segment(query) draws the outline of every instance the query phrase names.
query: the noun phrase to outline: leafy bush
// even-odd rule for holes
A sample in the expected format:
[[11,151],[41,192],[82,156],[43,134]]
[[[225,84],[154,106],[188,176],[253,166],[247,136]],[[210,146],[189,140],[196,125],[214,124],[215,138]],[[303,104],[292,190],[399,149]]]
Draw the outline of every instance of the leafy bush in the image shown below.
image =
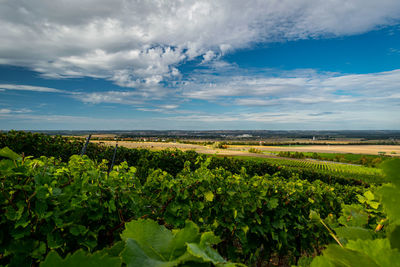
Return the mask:
[[228,145],[224,142],[214,142],[212,146],[213,148],[224,149],[228,148]]
[[212,246],[222,241],[211,232],[199,234],[199,228],[193,223],[188,221],[184,229],[175,229],[171,231],[151,220],[137,220],[126,223],[125,228],[121,235],[123,241],[118,242],[111,248],[106,248],[93,254],[88,254],[81,249],[63,259],[55,251],[51,251],[46,258],[40,265],[42,267],[65,266],[65,267],[80,266],[122,266],[142,267],[155,266],[227,266],[233,267],[246,265],[232,263],[228,262],[215,251]]
[[[338,244],[329,245],[324,251],[322,256],[316,257],[311,264],[312,267],[327,266],[400,266],[400,210],[399,206],[400,194],[400,158],[395,160],[387,161],[382,166],[385,171],[390,182],[382,186],[377,189],[374,196],[371,192],[360,199],[374,210],[377,210],[381,204],[388,220],[379,220],[378,224],[374,231],[368,226],[371,214],[362,209],[358,206],[345,206],[343,212],[343,216],[339,219],[340,227],[334,229],[336,233],[333,233],[328,226],[326,226]],[[324,223],[316,213],[312,213],[311,217]],[[386,229],[385,233],[380,233],[384,224]],[[372,215],[374,218],[374,211]]]
[[260,150],[256,148],[251,148],[247,151],[250,153],[253,153],[262,154],[264,153]]
[[137,169],[124,162],[118,165],[108,174],[108,165],[106,161],[97,163],[84,156],[73,155],[68,162],[44,157],[37,159],[23,157],[4,147],[0,152],[0,156],[4,158],[0,163],[0,179],[1,183],[0,206],[2,213],[0,220],[0,265],[25,266],[41,262],[50,250],[55,250],[63,257],[79,249],[83,249],[92,252],[100,250],[120,240],[120,232],[127,222],[141,218],[150,218],[169,228],[182,228],[188,218],[200,226],[201,231],[214,231],[223,241],[217,245],[218,251],[225,257],[237,261],[252,262],[260,260],[267,260],[273,255],[300,256],[303,251],[309,251],[327,242],[329,235],[309,223],[308,214],[310,210],[316,210],[323,216],[330,214],[338,215],[341,209],[341,203],[351,204],[359,193],[363,192],[362,188],[339,185],[329,185],[319,181],[310,182],[302,180],[295,176],[283,180],[278,173],[274,176],[250,176],[243,167],[239,174],[234,174],[222,168],[210,169],[211,158],[200,164],[199,168],[192,169],[191,162],[185,162],[182,171],[175,176],[161,170],[152,171],[144,180],[137,176]]
[[[251,159],[244,160],[240,159],[225,157],[211,157],[211,162],[208,168],[215,169],[221,167],[235,174],[240,174],[242,167],[246,168],[248,175],[258,175],[262,176],[266,174],[272,175],[279,171],[281,176],[285,178],[289,178],[294,174],[298,174],[300,179],[305,179],[310,181],[319,180],[329,183],[339,183],[345,185],[368,185],[369,182],[376,182],[375,177],[352,175],[348,173],[341,173],[329,171],[324,171],[313,168],[286,167],[282,168],[281,164],[270,163],[266,161],[259,161]],[[131,166],[136,167],[136,176],[140,178],[142,182],[146,180],[147,176],[154,170],[161,169],[174,176],[183,170],[185,162],[190,162],[191,168],[196,169],[208,158],[205,156],[201,156],[194,151],[189,151],[183,152],[179,150],[150,151],[145,149],[130,149],[119,146],[114,163],[119,164],[125,161]],[[58,136],[50,136],[42,134],[18,131],[10,131],[6,133],[0,133],[0,147],[7,146],[15,152],[29,156],[39,157],[41,156],[54,157],[66,163],[72,155],[80,153],[83,145],[83,140]],[[93,143],[89,143],[86,155],[91,159],[101,163],[103,159],[110,160],[112,159],[114,151],[113,147]]]

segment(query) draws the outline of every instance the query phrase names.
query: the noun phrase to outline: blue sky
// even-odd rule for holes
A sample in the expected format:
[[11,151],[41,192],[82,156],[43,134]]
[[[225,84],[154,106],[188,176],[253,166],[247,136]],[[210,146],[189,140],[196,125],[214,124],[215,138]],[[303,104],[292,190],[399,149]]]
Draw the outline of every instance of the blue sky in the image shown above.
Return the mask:
[[298,1],[173,1],[74,1],[46,1],[34,2],[5,0],[0,3],[0,129],[54,130],[59,129],[80,130],[179,129],[184,130],[233,129],[300,130],[400,129],[400,1],[375,1],[366,0]]

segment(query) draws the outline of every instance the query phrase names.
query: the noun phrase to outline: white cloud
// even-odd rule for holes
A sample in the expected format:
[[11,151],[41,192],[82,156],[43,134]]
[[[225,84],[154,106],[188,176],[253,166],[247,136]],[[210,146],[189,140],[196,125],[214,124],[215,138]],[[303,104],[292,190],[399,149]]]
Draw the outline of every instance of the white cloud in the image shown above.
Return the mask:
[[5,108],[1,108],[0,110],[0,114],[8,114],[12,112],[10,109]]
[[388,54],[391,55],[400,55],[400,49],[394,48],[389,48],[388,50]]
[[161,105],[160,107],[164,108],[165,109],[174,109],[178,108],[178,105],[168,104],[166,105]]
[[[172,122],[177,121],[188,124],[193,123],[198,128],[202,127],[214,129],[224,128],[239,129],[243,129],[243,125],[251,129],[316,129],[398,129],[400,126],[400,121],[394,121],[392,116],[388,116],[394,110],[360,110],[315,112],[316,111],[308,108],[301,110],[293,110],[285,112],[276,112],[278,111],[264,112],[234,113],[233,112],[203,115],[183,115],[166,118]],[[369,118],[367,120],[360,118]]]
[[62,93],[65,91],[53,88],[38,86],[25,85],[9,84],[0,84],[0,89],[1,91],[10,90],[30,91],[41,92],[61,93]]
[[140,95],[136,92],[132,91],[108,91],[104,92],[99,92],[83,93],[79,93],[72,95],[72,97],[82,102],[87,103],[95,104],[104,103],[131,104],[133,104],[133,105],[142,103],[142,101],[136,97],[134,97]]
[[17,109],[1,108],[0,109],[0,115],[4,115],[19,114],[23,114],[32,112],[32,110],[27,108]]
[[229,97],[235,97],[235,103],[239,105],[272,105],[284,102],[296,102],[305,104],[329,102],[334,103],[349,103],[359,101],[374,100],[395,98],[399,95],[400,73],[400,69],[385,72],[365,74],[354,74],[320,73],[312,70],[308,70],[289,72],[279,77],[269,77],[262,73],[252,73],[250,72],[246,75],[242,75],[243,70],[235,69],[218,75],[198,73],[193,75],[187,80],[182,82],[180,86],[183,96],[188,98],[219,101],[217,100]]
[[[87,92],[76,90],[69,92],[53,88],[24,85],[0,84],[0,89],[7,90],[24,90],[42,92],[62,93],[64,97],[73,98],[84,103],[97,104],[105,103],[131,105],[143,111],[156,111],[170,114],[173,109],[175,114],[182,103],[196,99],[214,103],[221,106],[240,107],[271,107],[280,109],[291,108],[301,109],[312,105],[323,110],[330,108],[339,108],[346,111],[350,107],[356,106],[361,109],[368,109],[372,107],[379,108],[389,105],[396,105],[400,97],[398,85],[400,81],[400,69],[391,71],[377,73],[359,74],[320,73],[314,70],[299,70],[284,73],[279,76],[266,76],[274,70],[263,71],[258,70],[254,73],[250,70],[243,76],[244,71],[237,67],[230,65],[221,67],[215,74],[207,68],[203,72],[199,71],[195,72],[174,86],[166,87],[161,90],[157,87],[139,90],[113,91],[101,91]],[[194,106],[191,111],[196,111]]]
[[175,79],[180,75],[175,66],[197,57],[202,57],[205,62],[215,59],[219,55],[260,42],[265,42],[357,34],[382,26],[395,23],[400,17],[400,2],[396,0],[367,1],[363,0],[334,0],[330,1],[318,0],[245,1],[239,0],[177,1],[130,1],[126,0],[50,1],[2,0],[0,4],[0,63],[28,67],[50,77],[67,77],[88,76],[108,79],[121,86],[155,90],[162,80]]

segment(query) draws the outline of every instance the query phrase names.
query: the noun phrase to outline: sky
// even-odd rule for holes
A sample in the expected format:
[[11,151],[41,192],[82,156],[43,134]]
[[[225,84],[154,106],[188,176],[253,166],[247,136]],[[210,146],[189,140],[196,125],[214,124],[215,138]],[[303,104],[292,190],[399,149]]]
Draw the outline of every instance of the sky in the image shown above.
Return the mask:
[[72,0],[0,0],[0,130],[20,129],[29,130],[202,130],[236,129],[263,130],[370,130],[383,129],[400,130],[400,0],[222,0],[186,1]]

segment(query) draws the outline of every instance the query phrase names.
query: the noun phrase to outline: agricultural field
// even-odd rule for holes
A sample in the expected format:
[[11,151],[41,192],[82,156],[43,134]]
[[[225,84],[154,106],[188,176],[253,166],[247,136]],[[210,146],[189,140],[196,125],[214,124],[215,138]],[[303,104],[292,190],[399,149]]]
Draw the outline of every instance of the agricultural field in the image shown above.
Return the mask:
[[[398,251],[387,247],[398,238],[398,225],[397,204],[392,201],[400,196],[396,184],[400,162],[387,160],[383,166],[388,176],[380,169],[353,165],[302,159],[207,155],[177,149],[157,150],[120,148],[90,142],[84,151],[84,140],[12,131],[0,134],[0,175],[1,183],[0,208],[3,212],[0,221],[0,266],[72,266],[94,264],[101,266],[207,266],[327,266],[346,254],[347,261],[358,264],[358,260],[380,262],[382,252],[395,258],[400,255]],[[374,249],[375,254],[370,254],[365,244]]]
[[278,165],[294,167],[315,169],[319,170],[335,172],[348,173],[358,174],[363,175],[363,174],[372,175],[382,175],[382,171],[377,168],[370,168],[362,166],[348,164],[344,164],[326,161],[321,161],[309,159],[295,159],[291,160],[279,159],[267,159],[268,162],[278,164]]
[[400,156],[400,145],[312,145],[308,146],[301,146],[287,147],[289,146],[281,147],[264,147],[260,149],[271,151],[292,151],[305,152],[328,153],[345,153],[362,154],[377,155],[383,152],[384,154],[394,156]]
[[[121,146],[128,148],[143,149],[159,150],[166,149],[179,149],[184,151],[189,150],[202,151],[206,152],[209,150],[211,152],[215,153],[215,151],[210,147],[208,150],[208,147],[194,144],[175,143],[169,142],[146,142],[124,141],[118,141],[118,145]],[[93,140],[92,142],[106,145],[115,146],[116,142],[116,141]]]
[[[277,146],[257,146],[235,145],[228,145],[227,150],[216,149],[211,146],[213,145],[205,145],[191,144],[167,142],[147,142],[125,141],[119,141],[119,144],[128,148],[142,148],[158,150],[169,148],[175,148],[185,150],[195,150],[200,153],[206,153],[210,154],[219,153],[223,153],[228,156],[230,152],[235,155],[239,152],[245,152],[252,148],[256,148],[264,152],[295,151],[301,152],[318,153],[344,154],[347,153],[356,154],[375,155],[384,154],[390,156],[400,157],[400,145],[311,145]],[[92,142],[103,143],[107,145],[115,145],[116,141],[96,140]]]

